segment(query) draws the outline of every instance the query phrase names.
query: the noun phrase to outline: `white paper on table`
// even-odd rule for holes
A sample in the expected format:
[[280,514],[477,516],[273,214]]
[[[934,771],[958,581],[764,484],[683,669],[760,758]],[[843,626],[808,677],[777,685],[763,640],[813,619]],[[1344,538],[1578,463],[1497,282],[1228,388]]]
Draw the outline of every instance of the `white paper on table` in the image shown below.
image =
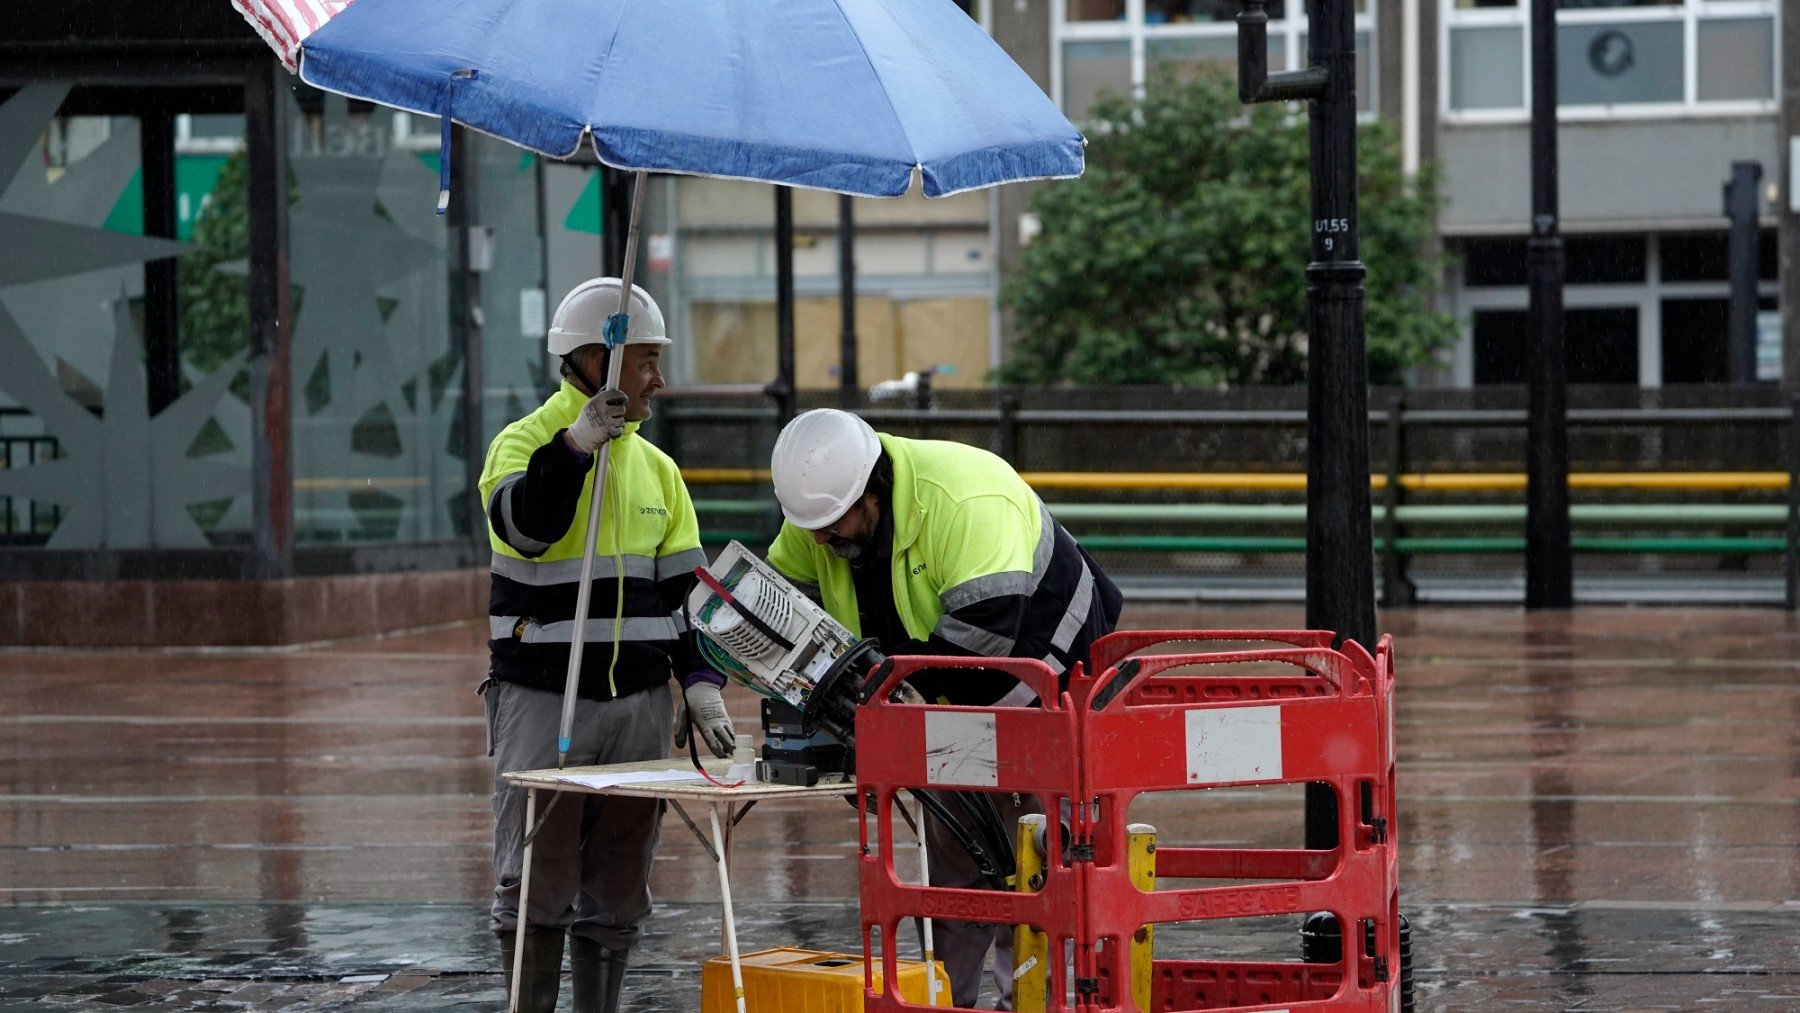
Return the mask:
[[556,776],[557,782],[599,789],[617,786],[650,783],[701,780],[703,774],[690,770],[669,769],[660,771],[648,771],[607,774],[569,774]]

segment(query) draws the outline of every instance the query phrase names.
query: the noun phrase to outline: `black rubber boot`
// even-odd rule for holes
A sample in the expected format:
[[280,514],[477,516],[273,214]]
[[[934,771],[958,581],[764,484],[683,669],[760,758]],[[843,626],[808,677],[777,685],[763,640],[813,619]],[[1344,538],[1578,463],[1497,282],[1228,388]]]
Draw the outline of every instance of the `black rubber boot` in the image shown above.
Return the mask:
[[[554,1013],[559,993],[564,933],[556,929],[527,928],[520,981],[518,1009],[523,1013]],[[505,984],[509,1002],[512,992],[512,974],[517,934],[508,930],[497,934],[501,950]]]
[[618,1013],[622,986],[628,959],[629,950],[610,950],[591,940],[571,936],[570,942],[570,961],[573,990],[572,1013]]

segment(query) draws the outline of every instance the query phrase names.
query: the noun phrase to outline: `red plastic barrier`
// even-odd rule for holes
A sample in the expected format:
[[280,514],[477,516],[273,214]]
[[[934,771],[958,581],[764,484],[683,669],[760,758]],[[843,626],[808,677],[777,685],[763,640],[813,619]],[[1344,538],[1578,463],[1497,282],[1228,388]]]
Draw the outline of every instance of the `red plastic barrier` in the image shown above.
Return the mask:
[[[1074,941],[1080,926],[1082,880],[1073,866],[1049,862],[1042,888],[1035,893],[927,887],[903,883],[895,873],[895,794],[907,789],[971,790],[1036,796],[1049,813],[1078,798],[1079,729],[1067,695],[1057,693],[1057,674],[1040,660],[897,656],[856,717],[856,759],[862,832],[859,872],[864,955],[876,953],[872,930],[879,929],[883,981],[898,981],[895,941],[902,921],[919,916],[1010,925],[1033,924],[1049,933],[1054,954]],[[896,704],[885,699],[903,677],[924,669],[964,668],[1006,672],[1030,686],[1045,703],[1040,707],[987,708]],[[869,962],[865,957],[865,1011],[928,1009],[905,1002],[895,989],[875,994]],[[1060,820],[1047,820],[1048,854],[1062,853]],[[1051,961],[1052,993],[1060,995],[1068,985],[1062,961]],[[877,813],[878,850],[871,855],[868,813]]]
[[[1158,959],[1153,963],[1152,1008],[1159,1010],[1390,1010],[1398,987],[1397,854],[1394,818],[1391,639],[1383,638],[1373,657],[1352,641],[1333,651],[1331,633],[1316,631],[1159,631],[1117,634],[1094,645],[1095,675],[1073,677],[1069,690],[1081,724],[1081,793],[1094,805],[1079,808],[1073,836],[1093,842],[1093,863],[1083,866],[1086,899],[1076,956],[1080,1010],[1135,1011],[1129,988],[1129,941],[1139,925],[1330,911],[1342,926],[1343,958],[1335,964]],[[1329,783],[1338,796],[1338,846],[1332,850],[1157,847],[1157,877],[1264,881],[1142,893],[1129,880],[1125,854],[1126,816],[1132,799],[1145,792],[1278,783]],[[1138,650],[1170,644],[1221,641],[1270,642],[1284,646],[1213,653],[1137,655]],[[1226,670],[1259,664],[1258,672],[1238,676]],[[1270,666],[1298,669],[1298,674],[1266,675]]]
[[[1071,672],[1068,693],[1057,694],[1055,672],[1036,660],[898,657],[857,717],[857,759],[863,847],[859,870],[865,955],[876,953],[873,932],[879,929],[884,981],[898,981],[893,943],[902,920],[920,915],[1036,927],[1050,936],[1049,1010],[1100,1013],[1137,1010],[1130,993],[1129,942],[1140,925],[1329,911],[1341,926],[1342,957],[1335,963],[1158,959],[1152,965],[1152,1009],[1248,1012],[1254,1010],[1388,1011],[1397,1008],[1399,965],[1397,828],[1395,823],[1392,643],[1384,636],[1373,655],[1351,641],[1334,650],[1329,631],[1136,631],[1111,635],[1094,644],[1091,668]],[[1070,816],[1066,849],[1060,819],[1048,819],[1045,882],[1037,893],[947,889],[902,884],[894,870],[893,804],[896,793],[909,788],[967,789],[1036,795],[1046,811]],[[1257,880],[1253,883],[1141,892],[1129,880],[1125,849],[1129,803],[1145,792],[1278,783],[1328,783],[1338,797],[1338,846],[1331,850],[1157,847],[1158,878]],[[1042,708],[978,708],[893,704],[884,699],[902,678],[925,667],[1008,671],[1037,692]],[[1207,653],[1139,654],[1147,649],[1219,641],[1265,643],[1271,647]],[[866,961],[865,1010],[917,1010],[895,994],[875,995]],[[870,855],[867,814],[877,813],[878,854]],[[1073,951],[1074,981],[1059,955]]]
[[1121,661],[1150,647],[1172,644],[1219,642],[1265,642],[1286,644],[1292,647],[1331,650],[1335,635],[1328,631],[1206,630],[1149,630],[1116,632],[1103,638],[1093,644],[1088,671],[1098,674],[1112,668]]

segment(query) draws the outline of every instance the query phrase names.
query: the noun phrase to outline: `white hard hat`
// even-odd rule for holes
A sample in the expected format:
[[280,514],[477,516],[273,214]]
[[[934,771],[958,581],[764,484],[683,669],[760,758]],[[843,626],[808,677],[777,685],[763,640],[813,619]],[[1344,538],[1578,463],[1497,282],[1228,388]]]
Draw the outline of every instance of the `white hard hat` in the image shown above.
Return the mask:
[[832,525],[861,497],[882,450],[875,431],[857,415],[836,409],[816,409],[797,416],[781,431],[774,446],[771,468],[775,492],[785,518],[797,527],[810,531]]
[[[613,277],[596,277],[583,282],[570,291],[559,304],[548,332],[548,350],[553,355],[566,355],[584,345],[603,342],[605,322],[610,314],[619,310],[621,279]],[[644,289],[633,284],[626,344],[669,344],[664,319],[659,306]]]

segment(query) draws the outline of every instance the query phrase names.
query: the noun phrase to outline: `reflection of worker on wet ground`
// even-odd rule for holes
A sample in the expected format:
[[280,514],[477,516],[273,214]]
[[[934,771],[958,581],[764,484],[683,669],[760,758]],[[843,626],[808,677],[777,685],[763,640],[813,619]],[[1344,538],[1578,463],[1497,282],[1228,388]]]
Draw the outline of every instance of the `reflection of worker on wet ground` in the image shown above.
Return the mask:
[[[1005,461],[989,452],[954,442],[913,440],[877,433],[851,413],[825,409],[804,413],[784,428],[775,445],[771,476],[786,520],[768,555],[772,565],[811,593],[854,634],[878,640],[886,654],[1039,658],[1062,675],[1117,623],[1122,601],[1120,591]],[[982,964],[990,947],[996,949],[994,975],[1002,1009],[1010,1008],[1012,926],[986,923],[937,922],[935,948],[946,964],[956,1006],[974,1006],[979,999]],[[1022,706],[1036,702],[1030,690],[1001,672],[946,669],[917,674],[910,680],[930,702],[970,706]],[[988,886],[976,863],[940,819],[927,818],[931,886],[965,888]],[[1019,815],[1037,810],[1035,800],[994,796],[1007,842]]]

